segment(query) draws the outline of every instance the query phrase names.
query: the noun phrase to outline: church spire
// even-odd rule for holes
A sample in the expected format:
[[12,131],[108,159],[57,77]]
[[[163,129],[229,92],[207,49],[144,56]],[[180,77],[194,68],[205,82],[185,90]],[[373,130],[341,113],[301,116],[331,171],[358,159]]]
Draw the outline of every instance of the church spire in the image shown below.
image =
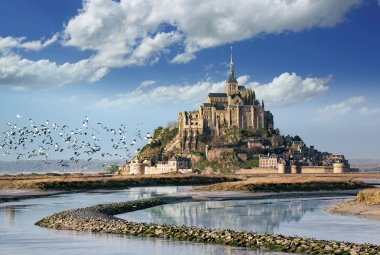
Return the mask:
[[232,52],[232,45],[231,48],[231,55],[230,64],[229,77],[228,82],[234,82],[236,83],[237,81],[235,77],[234,70],[234,66]]

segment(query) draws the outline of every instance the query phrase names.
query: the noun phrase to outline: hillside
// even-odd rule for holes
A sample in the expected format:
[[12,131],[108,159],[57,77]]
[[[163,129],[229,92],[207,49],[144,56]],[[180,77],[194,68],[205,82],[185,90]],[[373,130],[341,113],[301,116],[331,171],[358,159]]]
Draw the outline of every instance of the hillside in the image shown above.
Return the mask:
[[160,127],[154,130],[153,136],[137,155],[137,158],[141,161],[146,160],[152,164],[162,161],[166,161],[175,155],[182,155],[191,158],[193,169],[197,169],[201,171],[226,173],[243,168],[259,167],[259,155],[266,155],[271,154],[280,155],[285,158],[291,158],[297,156],[299,161],[303,164],[327,164],[330,162],[324,162],[325,158],[328,153],[323,153],[316,150],[312,147],[307,147],[299,136],[282,136],[279,129],[272,130],[258,129],[242,129],[235,127],[228,128],[224,124],[220,129],[219,135],[208,133],[199,134],[199,144],[201,144],[201,151],[190,151],[184,152],[181,147],[181,141],[176,127],[170,127],[166,128]]

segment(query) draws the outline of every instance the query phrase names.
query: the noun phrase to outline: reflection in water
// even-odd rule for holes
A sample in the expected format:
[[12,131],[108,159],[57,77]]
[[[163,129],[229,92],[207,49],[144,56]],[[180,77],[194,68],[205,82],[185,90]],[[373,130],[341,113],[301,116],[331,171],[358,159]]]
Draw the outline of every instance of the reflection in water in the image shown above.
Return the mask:
[[5,206],[5,211],[7,218],[9,224],[12,225],[13,225],[13,224],[15,220],[16,214],[16,210],[14,206],[7,206],[6,208]]
[[246,230],[264,233],[273,233],[279,226],[283,222],[298,222],[306,212],[314,210],[316,201],[313,201],[314,206],[311,206],[309,202],[304,200],[287,200],[271,199],[273,200],[252,201],[212,201],[196,203],[197,202],[166,205],[125,214],[127,219],[138,221],[145,221],[157,223],[165,223],[179,225],[195,226],[207,227],[215,229],[226,228],[240,230]]
[[321,239],[367,243],[380,244],[380,221],[354,216],[343,216],[330,214],[324,211],[324,208],[340,202],[344,198],[311,198],[309,199],[277,199],[229,201],[196,202],[176,204],[170,204],[124,214],[118,215],[118,217],[128,220],[142,222],[148,222],[205,227],[215,229],[230,229],[240,231],[251,231],[261,233],[272,233],[288,235],[292,236],[296,235]]
[[57,212],[70,209],[88,206],[101,203],[108,203],[139,199],[166,194],[173,194],[185,191],[191,187],[156,187],[134,188],[126,190],[112,191],[96,191],[76,193],[62,194],[54,196],[37,198],[4,203],[0,203],[0,254],[10,254],[14,255],[25,254],[33,255],[48,254],[51,249],[55,255],[76,255],[90,254],[94,255],[105,254],[153,254],[157,255],[178,254],[186,255],[199,254],[253,254],[278,254],[276,253],[264,253],[259,251],[249,250],[243,248],[188,242],[179,242],[161,239],[138,238],[136,237],[90,233],[86,232],[64,231],[43,228],[35,226],[34,223],[40,219]]

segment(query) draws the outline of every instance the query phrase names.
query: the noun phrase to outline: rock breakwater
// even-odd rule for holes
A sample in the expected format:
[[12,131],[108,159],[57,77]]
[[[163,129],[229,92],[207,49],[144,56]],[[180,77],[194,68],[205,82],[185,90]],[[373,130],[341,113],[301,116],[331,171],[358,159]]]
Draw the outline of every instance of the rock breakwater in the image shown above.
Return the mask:
[[102,204],[84,208],[64,211],[47,217],[37,222],[36,225],[43,227],[66,230],[87,231],[104,233],[123,234],[144,237],[163,238],[175,240],[199,242],[228,245],[258,249],[299,253],[312,254],[380,254],[380,246],[368,244],[358,244],[345,242],[318,240],[293,236],[294,237],[280,235],[260,234],[251,232],[227,230],[216,230],[204,228],[163,224],[137,223],[124,220],[114,217],[114,215],[144,209],[164,204],[191,201],[195,201],[190,196],[186,197],[166,197],[140,200],[108,204]]

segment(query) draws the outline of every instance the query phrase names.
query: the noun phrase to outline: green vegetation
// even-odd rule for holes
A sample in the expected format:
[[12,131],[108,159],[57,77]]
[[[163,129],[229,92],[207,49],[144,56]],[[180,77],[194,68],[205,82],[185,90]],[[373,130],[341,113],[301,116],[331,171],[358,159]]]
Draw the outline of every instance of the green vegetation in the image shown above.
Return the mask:
[[[255,130],[251,128],[247,128],[249,129],[241,129],[241,134],[242,134],[244,138],[267,138],[271,136],[270,132],[268,130],[264,129],[259,129]],[[279,134],[279,130],[277,128],[278,132]]]
[[138,157],[141,159],[145,159],[146,158],[151,159],[153,163],[163,159],[162,157],[168,159],[169,156],[167,152],[164,151],[165,147],[171,142],[172,142],[178,133],[178,129],[177,127],[167,128],[159,127],[154,130],[153,135],[153,140],[150,144],[146,144],[141,150]]
[[107,168],[101,171],[103,172],[101,173],[112,174],[118,173],[119,169],[119,166],[115,164],[110,165],[108,168]]
[[178,128],[177,127],[171,128],[167,128],[159,127],[154,130],[153,139],[158,140],[165,144],[169,142],[176,136],[178,132]]
[[199,170],[203,171],[208,167],[210,167],[211,168],[213,172],[217,172],[221,167],[217,162],[213,161],[204,161],[199,164],[198,165]]
[[252,158],[254,159],[247,159],[249,160],[239,162],[239,165],[237,165],[241,168],[248,169],[255,167],[259,167],[259,158],[257,157]]
[[258,157],[252,158],[254,159],[249,159],[245,161],[241,161],[233,152],[224,152],[219,159],[210,161],[207,161],[205,157],[203,157],[201,161],[196,166],[199,170],[204,171],[207,167],[211,168],[213,172],[227,173],[231,173],[234,169],[244,168],[248,169],[254,167],[258,167],[259,165],[259,161]]
[[198,166],[199,169],[203,171],[206,167],[210,167],[211,168],[213,172],[227,173],[231,173],[234,168],[238,165],[238,159],[234,153],[230,152],[223,152],[220,158],[216,160],[210,161],[205,161],[201,162]]
[[209,143],[210,142],[212,138],[211,134],[205,132],[199,135],[199,141],[205,144]]
[[258,167],[259,165],[259,161],[258,157],[244,161],[239,160],[235,155],[234,153],[226,153],[226,152],[221,155],[220,159],[211,161],[208,161],[204,158],[197,166],[198,170],[204,171],[207,167],[211,168],[213,172],[218,172],[226,174],[227,173],[231,173],[234,169],[238,168],[242,168],[249,169],[253,167]]

